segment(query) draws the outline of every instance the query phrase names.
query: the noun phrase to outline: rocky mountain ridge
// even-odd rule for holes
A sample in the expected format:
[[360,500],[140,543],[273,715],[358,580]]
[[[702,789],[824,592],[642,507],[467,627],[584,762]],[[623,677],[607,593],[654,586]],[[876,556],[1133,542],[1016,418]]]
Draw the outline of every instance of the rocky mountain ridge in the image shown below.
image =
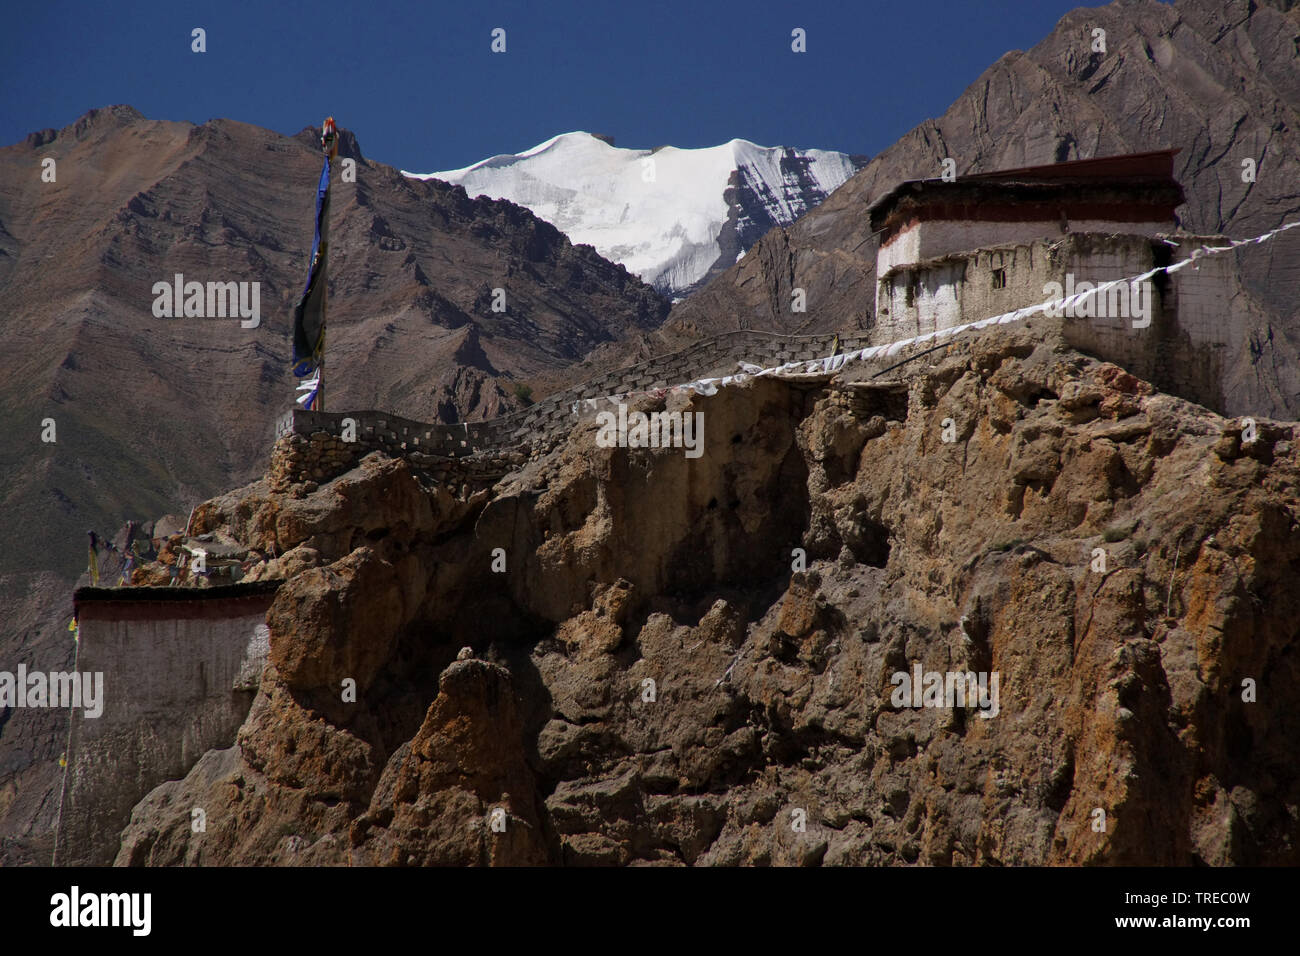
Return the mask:
[[753,244],[773,227],[788,225],[822,201],[866,163],[866,159],[830,150],[762,147],[741,138],[710,148],[627,149],[615,146],[611,138],[572,131],[517,154],[498,155],[462,169],[418,175],[463,185],[468,192],[517,202],[558,227],[575,242],[591,244],[605,257],[624,265],[667,296],[683,298],[742,257]]

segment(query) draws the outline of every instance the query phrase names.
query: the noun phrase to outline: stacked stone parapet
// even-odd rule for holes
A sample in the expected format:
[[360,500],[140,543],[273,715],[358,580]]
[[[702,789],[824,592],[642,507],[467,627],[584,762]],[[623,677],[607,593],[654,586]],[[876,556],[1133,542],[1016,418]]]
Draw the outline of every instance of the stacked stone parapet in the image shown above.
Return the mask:
[[[739,363],[763,367],[823,359],[832,354],[857,350],[873,345],[868,334],[791,336],[751,330],[738,330],[702,340],[682,350],[619,369],[551,395],[530,406],[487,421],[454,423],[424,423],[376,410],[325,412],[294,409],[278,421],[270,471],[271,485],[278,490],[327,481],[353,467],[364,455],[377,451],[408,460],[437,482],[467,491],[488,486],[524,464],[528,458],[567,436],[580,419],[574,413],[575,404],[590,399],[625,397],[741,371]],[[898,355],[868,363],[879,371],[922,350],[910,346]]]
[[[395,455],[419,454],[424,459],[439,458],[456,459],[535,446],[561,438],[574,424],[572,405],[577,401],[657,389],[714,375],[735,372],[740,361],[765,366],[824,358],[837,346],[841,352],[871,345],[868,335],[834,335],[790,336],[742,329],[704,340],[680,351],[626,367],[556,393],[528,407],[491,420],[453,424],[423,423],[380,411],[319,412],[294,409],[278,422],[276,438],[295,435],[314,443],[285,453],[298,464],[293,468],[294,480],[313,480],[312,472],[344,463],[321,460],[326,451],[336,454],[351,451],[351,461],[373,450]],[[343,442],[345,433],[353,436],[353,441]]]

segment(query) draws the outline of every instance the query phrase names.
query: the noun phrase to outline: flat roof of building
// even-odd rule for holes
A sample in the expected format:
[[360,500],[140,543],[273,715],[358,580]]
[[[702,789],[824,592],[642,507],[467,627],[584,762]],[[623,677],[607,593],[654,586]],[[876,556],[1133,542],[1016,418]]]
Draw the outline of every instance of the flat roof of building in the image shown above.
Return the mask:
[[873,231],[879,232],[895,228],[925,206],[938,218],[991,218],[980,214],[980,207],[1024,208],[1027,214],[1048,215],[1055,204],[1069,207],[1090,217],[1102,210],[1113,209],[1127,221],[1136,216],[1174,219],[1174,209],[1185,201],[1183,190],[1173,173],[1173,158],[1181,150],[1177,148],[962,175],[949,182],[939,177],[901,182],[868,206]]
[[82,587],[74,590],[74,604],[112,602],[188,602],[208,600],[223,600],[273,594],[283,582],[282,578],[208,587],[168,586]]
[[1039,181],[1067,179],[1074,180],[1153,179],[1173,180],[1173,158],[1182,148],[1162,150],[1059,162],[1050,164],[993,171],[985,173],[969,174],[961,178],[991,181],[1003,179],[1016,181],[1035,180]]

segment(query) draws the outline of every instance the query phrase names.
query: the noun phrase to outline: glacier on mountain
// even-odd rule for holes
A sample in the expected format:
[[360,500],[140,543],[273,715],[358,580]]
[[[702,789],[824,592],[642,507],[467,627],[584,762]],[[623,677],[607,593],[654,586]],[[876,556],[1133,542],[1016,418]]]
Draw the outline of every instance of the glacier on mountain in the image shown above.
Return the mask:
[[415,178],[435,178],[463,186],[469,194],[509,200],[527,208],[567,234],[573,243],[586,243],[668,295],[682,296],[736,261],[770,227],[791,223],[854,174],[864,161],[836,151],[759,146],[742,138],[709,148],[686,149],[669,146],[651,150],[614,147],[606,138],[583,132],[561,134],[521,153],[498,155],[461,169],[424,174],[404,173]]

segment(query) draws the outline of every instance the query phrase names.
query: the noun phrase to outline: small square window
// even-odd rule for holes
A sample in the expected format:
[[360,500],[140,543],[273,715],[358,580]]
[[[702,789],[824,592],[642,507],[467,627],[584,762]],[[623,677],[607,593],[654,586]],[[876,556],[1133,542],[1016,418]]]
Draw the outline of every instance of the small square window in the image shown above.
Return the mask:
[[999,268],[992,270],[992,288],[996,290],[1005,288],[1006,284],[1006,276],[1005,269]]

